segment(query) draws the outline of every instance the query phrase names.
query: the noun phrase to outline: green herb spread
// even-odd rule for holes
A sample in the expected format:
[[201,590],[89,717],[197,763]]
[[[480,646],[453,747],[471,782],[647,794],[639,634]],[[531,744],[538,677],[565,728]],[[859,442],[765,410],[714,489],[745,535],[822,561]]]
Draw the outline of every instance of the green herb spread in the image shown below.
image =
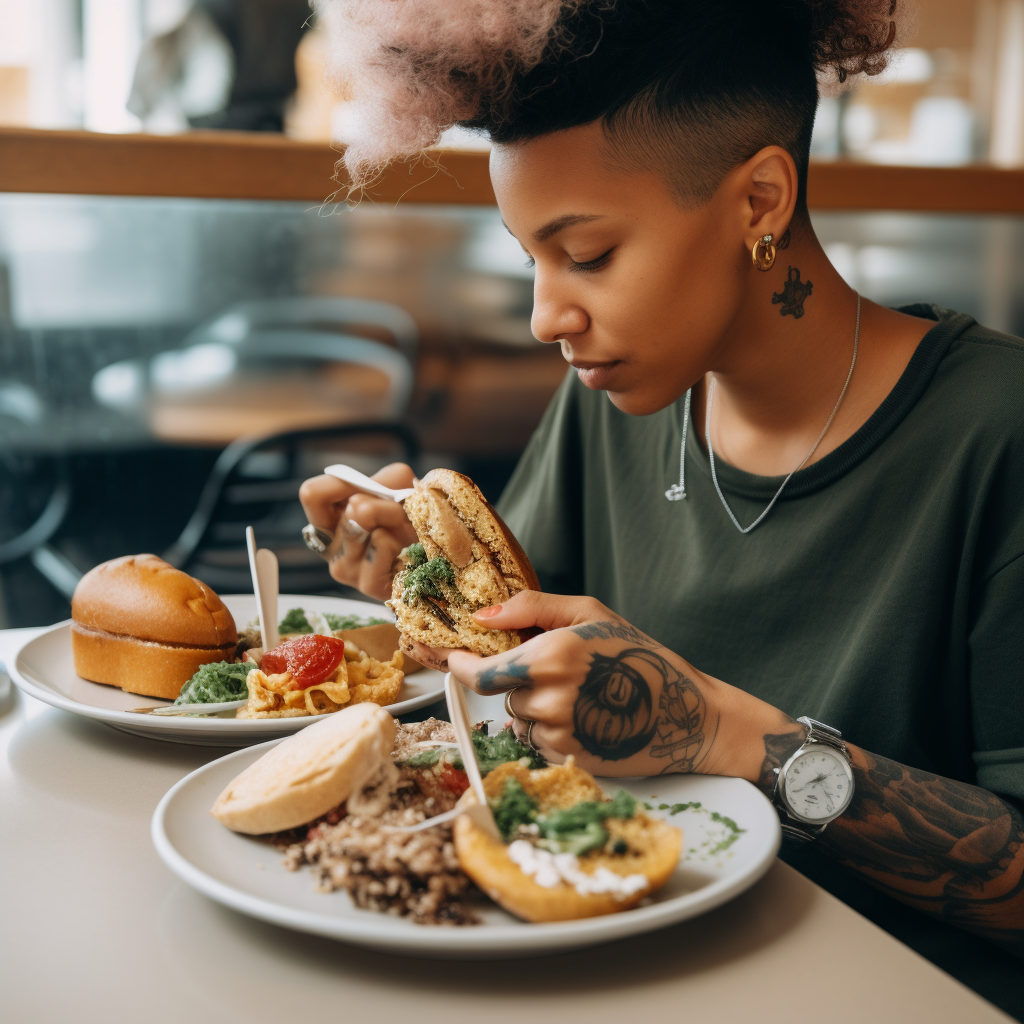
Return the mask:
[[[571,853],[579,856],[594,850],[608,848],[610,837],[603,823],[610,818],[629,820],[636,814],[636,800],[624,790],[619,790],[610,801],[582,801],[570,807],[553,811],[546,815],[537,814],[537,804],[516,779],[510,778],[506,783],[500,800],[491,802],[497,826],[506,842],[511,842],[524,828],[538,836],[537,845],[554,853]],[[611,844],[611,853],[625,853],[629,847],[620,839]]]
[[[509,727],[490,737],[485,728],[472,731],[471,737],[477,762],[483,777],[505,762],[526,760],[531,768],[543,768],[548,764],[538,752],[518,741]],[[454,767],[461,770],[465,767],[457,746],[442,746],[423,749],[402,762],[411,767],[433,767],[443,758]]]
[[[389,620],[371,617],[346,616],[324,612],[324,618],[331,629],[336,631],[360,628],[368,626],[387,623]],[[279,631],[280,635],[305,634],[311,634],[315,631],[307,618],[302,608],[294,608],[289,610],[279,624]]]
[[730,817],[703,807],[700,801],[672,804],[662,803],[657,806],[659,810],[668,811],[671,816],[686,811],[695,811],[704,815],[712,822],[720,826],[725,834],[722,838],[710,838],[701,844],[701,848],[691,848],[688,852],[692,854],[715,855],[723,852],[733,845],[746,830],[742,828]]
[[406,605],[413,605],[425,598],[444,600],[454,604],[461,604],[464,600],[455,585],[455,572],[450,562],[441,555],[405,571],[401,574],[402,600]]
[[417,542],[402,550],[400,556],[405,562],[409,569],[414,569],[424,564],[428,561],[423,544],[419,542]]
[[248,663],[217,662],[203,665],[183,687],[175,702],[176,705],[213,703],[238,700],[247,697],[246,678],[250,669],[255,667]]

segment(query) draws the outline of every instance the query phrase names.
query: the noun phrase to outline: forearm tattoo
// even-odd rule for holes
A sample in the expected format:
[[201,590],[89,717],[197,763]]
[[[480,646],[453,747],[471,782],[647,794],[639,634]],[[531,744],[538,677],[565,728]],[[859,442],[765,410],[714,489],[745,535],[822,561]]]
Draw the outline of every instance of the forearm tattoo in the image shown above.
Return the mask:
[[[669,758],[661,773],[693,771],[705,743],[706,704],[698,688],[656,651],[636,647],[624,649],[612,656],[594,653],[587,676],[578,693],[573,712],[574,736],[586,751],[604,760],[617,761],[633,756],[649,746],[652,758]],[[661,692],[655,708],[649,678],[661,683]]]
[[[986,790],[903,765],[861,750],[853,765],[855,788],[852,806],[825,831],[816,843],[823,851],[864,876],[871,884],[908,904],[958,926],[980,934],[1024,957],[1024,817],[1015,807]],[[770,796],[775,784],[774,768],[779,768],[804,741],[805,729],[764,736],[765,754],[759,787]]]
[[888,893],[950,923],[980,933],[1024,957],[1024,817],[1016,808],[984,789],[913,768],[864,752],[865,765],[854,765],[855,793],[850,809],[827,830],[821,841],[826,851]]

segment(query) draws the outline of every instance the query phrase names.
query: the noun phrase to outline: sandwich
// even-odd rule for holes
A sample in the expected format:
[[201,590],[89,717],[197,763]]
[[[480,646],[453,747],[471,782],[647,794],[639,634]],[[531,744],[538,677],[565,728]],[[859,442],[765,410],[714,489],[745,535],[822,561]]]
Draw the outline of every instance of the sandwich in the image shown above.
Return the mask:
[[[484,788],[502,838],[494,838],[467,815],[461,815],[454,824],[454,845],[461,867],[483,892],[511,913],[530,922],[562,921],[597,916],[629,909],[666,884],[679,861],[683,837],[678,829],[643,813],[632,796],[622,790],[609,800],[590,774],[575,766],[572,756],[563,765],[531,770],[524,761],[510,762],[495,769],[484,780]],[[471,789],[462,798],[462,804],[476,801]]]
[[527,556],[506,525],[469,478],[454,471],[438,469],[426,474],[403,505],[419,541],[401,552],[388,607],[395,613],[403,650],[411,654],[413,641],[435,648],[462,648],[487,656],[510,650],[521,643],[525,636],[519,630],[492,630],[476,622],[472,616],[479,609],[503,602],[522,590],[540,590],[539,582]]
[[71,637],[75,670],[82,678],[146,696],[174,700],[202,665],[234,660],[238,637],[233,617],[213,590],[153,554],[120,557],[95,567],[80,580],[73,595]]

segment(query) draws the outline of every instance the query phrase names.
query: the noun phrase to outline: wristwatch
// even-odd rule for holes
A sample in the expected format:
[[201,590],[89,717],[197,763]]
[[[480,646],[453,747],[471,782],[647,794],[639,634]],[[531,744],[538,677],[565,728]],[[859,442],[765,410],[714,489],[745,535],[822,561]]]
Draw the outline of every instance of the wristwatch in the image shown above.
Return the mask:
[[839,731],[808,717],[802,717],[797,720],[808,728],[808,734],[804,742],[775,773],[776,779],[772,801],[780,816],[783,833],[807,841],[817,839],[829,824],[847,810],[853,798],[854,780],[849,755]]

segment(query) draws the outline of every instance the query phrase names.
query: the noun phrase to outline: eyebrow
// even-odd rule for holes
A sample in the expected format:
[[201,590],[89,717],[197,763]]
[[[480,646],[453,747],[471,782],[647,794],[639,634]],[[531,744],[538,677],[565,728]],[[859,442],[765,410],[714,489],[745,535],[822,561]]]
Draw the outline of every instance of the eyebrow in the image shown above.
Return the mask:
[[534,242],[543,243],[561,231],[568,227],[601,219],[603,215],[591,214],[567,214],[554,219],[533,234]]

